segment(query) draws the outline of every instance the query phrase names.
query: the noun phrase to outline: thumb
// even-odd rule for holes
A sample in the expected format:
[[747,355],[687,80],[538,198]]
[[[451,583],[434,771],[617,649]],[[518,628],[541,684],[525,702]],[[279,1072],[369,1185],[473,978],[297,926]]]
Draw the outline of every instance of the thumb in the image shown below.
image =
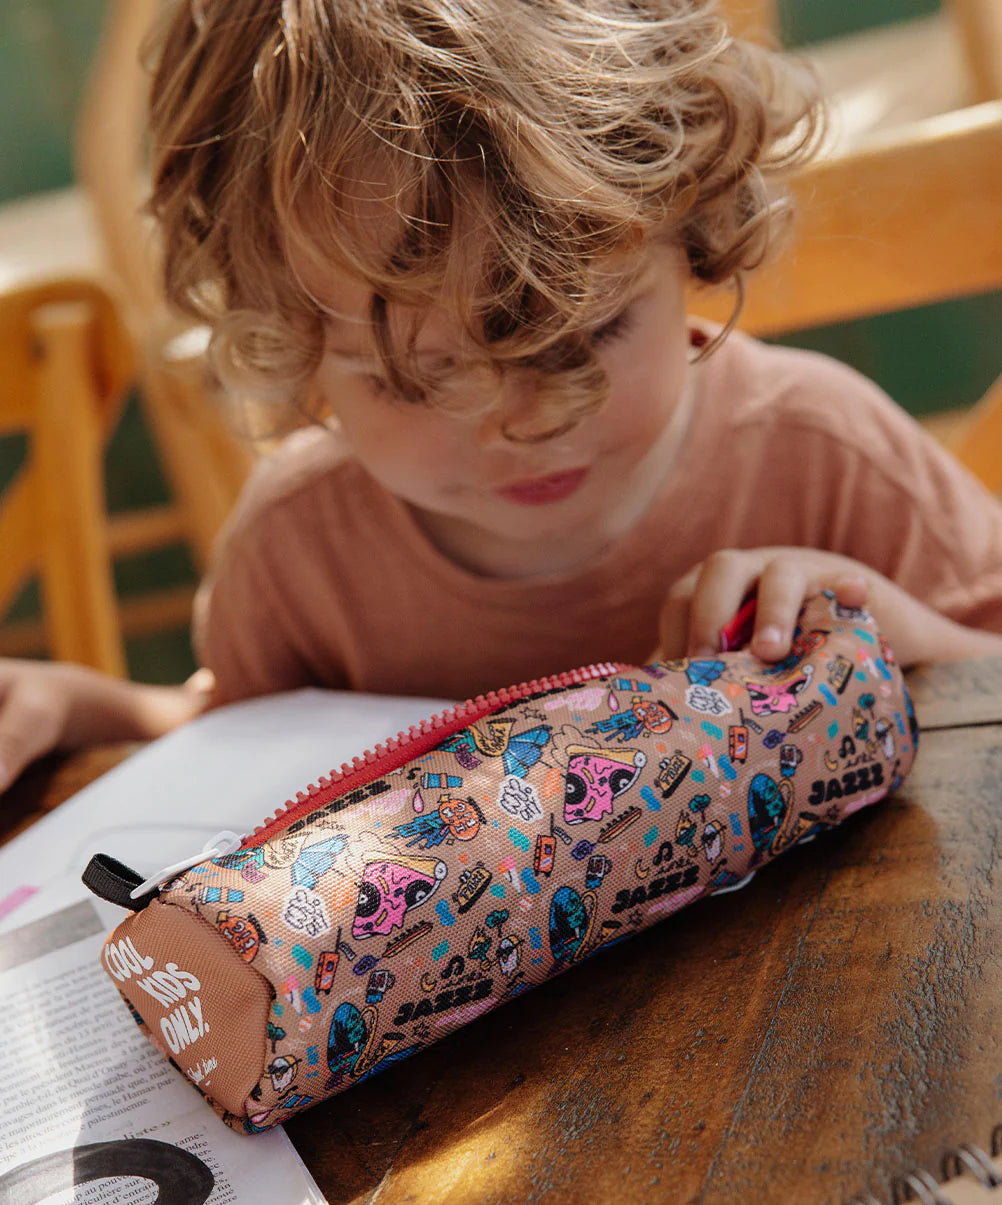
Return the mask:
[[34,687],[16,679],[7,689],[0,707],[0,793],[4,792],[19,776],[29,763],[48,752],[57,744],[61,730],[61,722],[50,701]]

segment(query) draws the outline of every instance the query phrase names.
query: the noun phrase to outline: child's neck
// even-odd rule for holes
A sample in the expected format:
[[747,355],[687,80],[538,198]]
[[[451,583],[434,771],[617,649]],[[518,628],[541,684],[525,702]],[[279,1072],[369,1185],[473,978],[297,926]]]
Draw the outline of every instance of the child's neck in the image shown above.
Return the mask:
[[698,372],[690,369],[681,400],[660,435],[638,464],[616,500],[604,510],[600,520],[579,524],[575,531],[561,532],[551,537],[510,538],[457,517],[441,515],[410,507],[412,514],[433,545],[453,563],[483,577],[516,580],[557,575],[584,568],[629,534],[648,510],[674,472],[680,452],[690,430],[696,403]]

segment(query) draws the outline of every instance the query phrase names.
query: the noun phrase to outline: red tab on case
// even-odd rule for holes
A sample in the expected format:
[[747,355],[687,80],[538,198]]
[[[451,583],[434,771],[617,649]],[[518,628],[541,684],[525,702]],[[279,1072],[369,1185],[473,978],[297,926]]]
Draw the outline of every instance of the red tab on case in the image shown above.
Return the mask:
[[747,645],[750,641],[754,628],[754,623],[757,606],[757,598],[753,597],[744,603],[735,615],[726,626],[720,629],[719,634],[721,651],[727,652]]

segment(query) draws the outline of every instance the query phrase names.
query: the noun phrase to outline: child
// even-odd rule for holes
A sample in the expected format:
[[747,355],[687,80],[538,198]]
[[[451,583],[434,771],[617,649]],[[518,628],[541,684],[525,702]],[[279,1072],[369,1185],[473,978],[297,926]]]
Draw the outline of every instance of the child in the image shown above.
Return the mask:
[[[775,242],[787,211],[775,179],[810,154],[821,123],[811,80],[778,58],[729,39],[710,0],[286,0],[178,0],[167,24],[153,87],[154,212],[163,226],[167,296],[214,328],[213,359],[224,383],[308,424],[256,467],[195,606],[195,646],[218,703],[309,684],[457,698],[597,660],[642,661],[718,649],[717,633],[754,586],[760,600],[752,649],[773,662],[787,653],[801,599],[823,587],[872,608],[902,663],[1002,653],[1002,548],[1002,508],[872,384],[825,357],[772,347],[686,315],[690,284],[741,284]],[[205,672],[178,689],[117,682],[78,667],[11,662],[0,665],[0,789],[44,750],[113,738],[158,736],[206,706]]]

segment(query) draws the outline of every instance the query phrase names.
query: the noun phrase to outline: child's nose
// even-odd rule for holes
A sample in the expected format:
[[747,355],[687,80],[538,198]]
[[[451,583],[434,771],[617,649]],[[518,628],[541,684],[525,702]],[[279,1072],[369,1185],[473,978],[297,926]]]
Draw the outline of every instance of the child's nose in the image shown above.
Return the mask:
[[568,428],[555,428],[551,415],[543,414],[538,397],[538,373],[525,369],[507,369],[504,374],[504,381],[498,392],[497,403],[481,419],[478,430],[478,440],[483,445],[522,443],[539,443],[554,438]]
[[509,442],[514,429],[516,433],[531,415],[537,390],[532,374],[524,369],[508,367],[503,371],[495,393],[494,403],[481,418],[478,429],[478,440],[483,446]]

